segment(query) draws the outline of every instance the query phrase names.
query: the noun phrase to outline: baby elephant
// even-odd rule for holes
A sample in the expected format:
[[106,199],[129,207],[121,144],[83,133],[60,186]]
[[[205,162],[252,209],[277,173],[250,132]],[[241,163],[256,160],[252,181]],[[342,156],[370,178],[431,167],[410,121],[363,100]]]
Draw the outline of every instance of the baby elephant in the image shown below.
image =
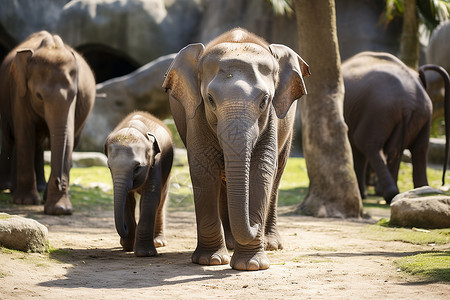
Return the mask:
[[[169,176],[173,161],[173,141],[169,129],[158,119],[146,112],[137,111],[127,116],[114,130],[107,138],[104,146],[113,181],[114,191],[114,212],[116,229],[121,238],[120,242],[126,252],[134,250],[135,256],[153,256],[157,255],[156,247],[165,246],[167,242],[164,235],[164,204],[168,192]],[[135,193],[140,194],[140,213],[136,231],[135,208],[136,204]]]

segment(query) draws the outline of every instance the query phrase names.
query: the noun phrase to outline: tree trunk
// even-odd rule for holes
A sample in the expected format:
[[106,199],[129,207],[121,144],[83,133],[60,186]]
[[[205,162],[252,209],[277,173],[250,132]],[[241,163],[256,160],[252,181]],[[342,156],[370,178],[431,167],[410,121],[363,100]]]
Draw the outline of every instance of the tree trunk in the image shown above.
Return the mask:
[[399,57],[406,65],[415,70],[417,70],[419,61],[419,50],[418,21],[417,8],[416,4],[416,0],[405,0],[404,5],[403,22],[400,49]]
[[297,207],[297,211],[318,217],[360,217],[362,212],[362,203],[354,171],[350,144],[347,135],[347,127],[344,121],[343,112],[344,85],[340,67],[340,57],[337,38],[336,28],[335,5],[333,0],[321,0],[317,1],[305,0],[294,0],[300,42],[299,53],[311,67],[311,75],[306,82],[308,93],[300,102],[303,152],[305,157],[310,184],[308,194],[304,201]]

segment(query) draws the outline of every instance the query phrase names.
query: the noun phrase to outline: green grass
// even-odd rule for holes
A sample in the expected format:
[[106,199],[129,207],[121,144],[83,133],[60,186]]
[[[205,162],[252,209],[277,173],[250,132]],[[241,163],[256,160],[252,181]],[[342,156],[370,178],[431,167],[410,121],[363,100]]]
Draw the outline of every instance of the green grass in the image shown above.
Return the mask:
[[387,220],[382,219],[375,225],[369,225],[364,228],[363,233],[366,236],[372,239],[386,241],[399,241],[419,245],[429,245],[434,244],[439,245],[446,244],[450,243],[450,228],[444,229],[435,229],[423,231],[412,228],[403,228],[389,227]]
[[[85,209],[92,206],[102,209],[112,209],[112,182],[109,170],[105,167],[90,167],[88,168],[72,168],[70,178],[71,182],[70,195],[75,209]],[[309,185],[309,181],[304,158],[289,158],[281,181],[279,193],[279,206],[289,206],[299,204],[306,197]],[[189,175],[189,168],[185,165],[178,165],[173,167],[171,175],[170,201],[168,204],[168,209],[194,209],[191,181]],[[409,190],[413,188],[412,179],[412,169],[411,164],[406,163],[402,163],[399,175],[398,185],[401,192]],[[389,206],[383,205],[383,199],[379,196],[375,196],[373,187],[368,187],[368,199],[363,202],[365,208],[372,207],[389,210]],[[442,171],[428,168],[428,172],[429,184],[434,187],[439,187],[441,184]],[[10,193],[0,193],[0,207],[14,205]],[[45,166],[46,178],[50,173],[50,166]],[[450,171],[446,181],[450,182]]]
[[425,279],[431,281],[439,281],[450,282],[450,251],[440,251],[438,252],[428,252],[402,258],[395,261],[396,265],[403,271],[411,274],[420,276]]

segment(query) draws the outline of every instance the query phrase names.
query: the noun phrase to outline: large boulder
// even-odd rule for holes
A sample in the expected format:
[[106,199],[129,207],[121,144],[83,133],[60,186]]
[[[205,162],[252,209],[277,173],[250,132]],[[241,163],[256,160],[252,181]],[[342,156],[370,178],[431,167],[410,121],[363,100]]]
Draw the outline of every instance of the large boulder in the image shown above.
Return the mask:
[[443,194],[442,191],[426,186],[403,193],[397,195],[392,201],[390,205],[391,211],[390,225],[405,227],[436,228],[450,228],[450,197]]
[[84,45],[102,45],[122,53],[137,63],[141,66],[165,54],[177,52],[188,43],[200,20],[201,12],[200,0],[144,0],[122,1],[98,0],[74,0],[65,5],[55,29],[65,42],[76,47]]
[[48,246],[48,231],[47,227],[32,219],[25,218],[4,213],[0,213],[0,245],[12,249],[27,252],[43,252],[47,250]]
[[[65,4],[71,0],[32,0],[22,1],[0,0],[0,23],[17,44],[33,33],[40,30],[45,30],[52,31],[59,18]],[[16,45],[11,45],[12,47]]]
[[111,79],[97,85],[97,99],[94,108],[89,116],[79,145],[76,150],[87,151],[98,151],[103,152],[104,143],[108,134],[115,128],[124,117],[135,110],[141,110],[149,112],[161,119],[167,118],[171,115],[169,105],[168,96],[162,86],[164,79],[164,75],[176,54],[170,54],[161,57],[147,64],[135,71],[127,75]]

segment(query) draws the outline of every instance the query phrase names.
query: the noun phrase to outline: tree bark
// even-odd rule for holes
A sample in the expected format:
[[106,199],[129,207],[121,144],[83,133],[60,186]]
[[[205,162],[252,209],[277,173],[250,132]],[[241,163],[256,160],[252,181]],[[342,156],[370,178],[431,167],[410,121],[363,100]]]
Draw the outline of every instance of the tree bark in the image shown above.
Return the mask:
[[403,22],[399,57],[406,65],[415,70],[418,70],[420,43],[419,45],[418,24],[419,26],[418,20],[416,0],[405,0],[404,5]]
[[310,180],[309,192],[304,201],[295,209],[302,213],[319,217],[361,217],[362,211],[362,203],[353,166],[353,161],[351,149],[347,134],[347,128],[343,116],[344,85],[340,67],[340,57],[338,45],[336,28],[335,5],[334,0],[294,0],[294,7],[296,12],[300,45],[300,54],[311,67],[311,75],[306,81],[308,93],[300,102],[303,152],[306,162],[308,175]]

